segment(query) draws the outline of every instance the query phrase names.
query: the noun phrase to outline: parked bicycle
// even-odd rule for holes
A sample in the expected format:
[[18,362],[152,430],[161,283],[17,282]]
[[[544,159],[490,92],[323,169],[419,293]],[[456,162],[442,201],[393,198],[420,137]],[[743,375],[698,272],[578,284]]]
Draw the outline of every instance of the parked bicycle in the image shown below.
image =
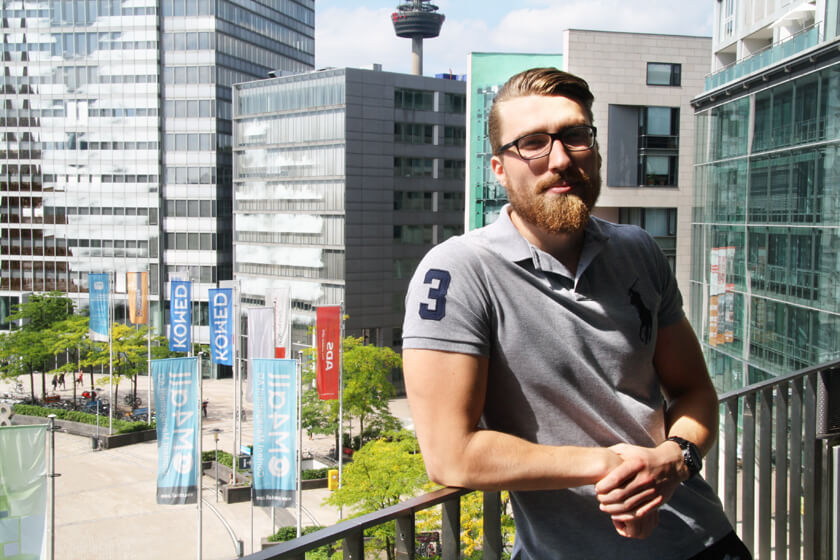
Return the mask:
[[125,395],[123,400],[125,404],[132,408],[132,409],[142,407],[142,399],[138,396],[134,396],[130,394]]

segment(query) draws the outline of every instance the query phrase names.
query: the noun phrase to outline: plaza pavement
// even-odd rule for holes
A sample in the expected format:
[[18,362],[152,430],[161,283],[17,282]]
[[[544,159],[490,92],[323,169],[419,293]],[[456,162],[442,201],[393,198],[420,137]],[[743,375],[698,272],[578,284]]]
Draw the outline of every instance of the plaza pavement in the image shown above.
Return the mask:
[[[93,450],[90,438],[57,432],[55,436],[56,454],[56,477],[55,538],[56,560],[183,559],[198,558],[198,514],[196,505],[171,506],[156,504],[157,447],[154,441],[106,450]],[[252,508],[249,502],[230,504],[216,501],[213,478],[203,476],[202,555],[203,560],[228,560],[236,557],[235,539],[243,541],[245,554],[260,549],[260,539],[272,533],[271,511],[267,508]],[[203,422],[203,450],[214,450],[212,428],[220,428],[219,449],[231,452],[233,444],[233,383],[231,379],[212,380],[204,379],[203,398],[208,401],[208,415]],[[337,509],[321,504],[330,493],[325,488],[303,492],[303,526],[317,524],[328,526],[338,521]],[[334,437],[316,436],[310,439],[303,435],[303,452],[326,453],[334,444]],[[275,515],[275,526],[295,525],[296,509],[277,508]],[[408,428],[412,427],[406,400],[398,399],[392,402],[392,411]],[[251,405],[245,401],[246,420],[242,422],[242,441],[251,443]],[[147,377],[140,377],[138,392],[145,406]],[[67,378],[66,389],[57,391],[64,398],[72,398],[72,380]],[[0,382],[0,394],[10,390],[9,382]],[[108,386],[96,383],[103,396],[108,396]],[[119,389],[120,401],[129,387],[125,382]],[[234,532],[231,536],[226,525]]]

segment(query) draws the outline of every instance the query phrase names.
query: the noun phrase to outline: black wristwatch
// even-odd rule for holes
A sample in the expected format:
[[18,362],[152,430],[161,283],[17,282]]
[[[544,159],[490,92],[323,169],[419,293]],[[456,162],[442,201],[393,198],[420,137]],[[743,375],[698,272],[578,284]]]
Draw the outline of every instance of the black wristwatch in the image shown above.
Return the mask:
[[702,456],[694,443],[676,436],[668,437],[668,441],[673,441],[679,445],[682,450],[684,463],[690,472],[690,477],[692,477],[699,473],[702,467]]

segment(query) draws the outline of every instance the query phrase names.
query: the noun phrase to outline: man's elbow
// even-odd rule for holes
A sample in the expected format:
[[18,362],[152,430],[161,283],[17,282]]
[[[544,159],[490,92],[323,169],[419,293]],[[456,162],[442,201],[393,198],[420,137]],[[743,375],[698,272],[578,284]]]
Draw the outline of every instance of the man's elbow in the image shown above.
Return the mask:
[[430,480],[435,483],[443,486],[460,487],[469,487],[468,480],[465,470],[459,463],[456,457],[445,457],[435,458],[424,455],[424,460],[427,474]]

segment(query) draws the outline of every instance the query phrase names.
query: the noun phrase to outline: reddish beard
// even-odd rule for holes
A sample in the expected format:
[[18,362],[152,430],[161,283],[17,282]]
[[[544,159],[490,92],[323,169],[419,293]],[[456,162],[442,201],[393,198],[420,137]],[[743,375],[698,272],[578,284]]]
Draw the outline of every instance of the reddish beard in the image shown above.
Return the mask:
[[[565,174],[552,176],[538,182],[530,194],[524,189],[508,189],[508,199],[514,211],[524,220],[550,233],[572,233],[580,231],[584,228],[600,193],[600,175],[596,172],[593,178],[580,169],[569,169]],[[560,194],[547,193],[549,188],[563,182],[572,187],[570,191]]]

